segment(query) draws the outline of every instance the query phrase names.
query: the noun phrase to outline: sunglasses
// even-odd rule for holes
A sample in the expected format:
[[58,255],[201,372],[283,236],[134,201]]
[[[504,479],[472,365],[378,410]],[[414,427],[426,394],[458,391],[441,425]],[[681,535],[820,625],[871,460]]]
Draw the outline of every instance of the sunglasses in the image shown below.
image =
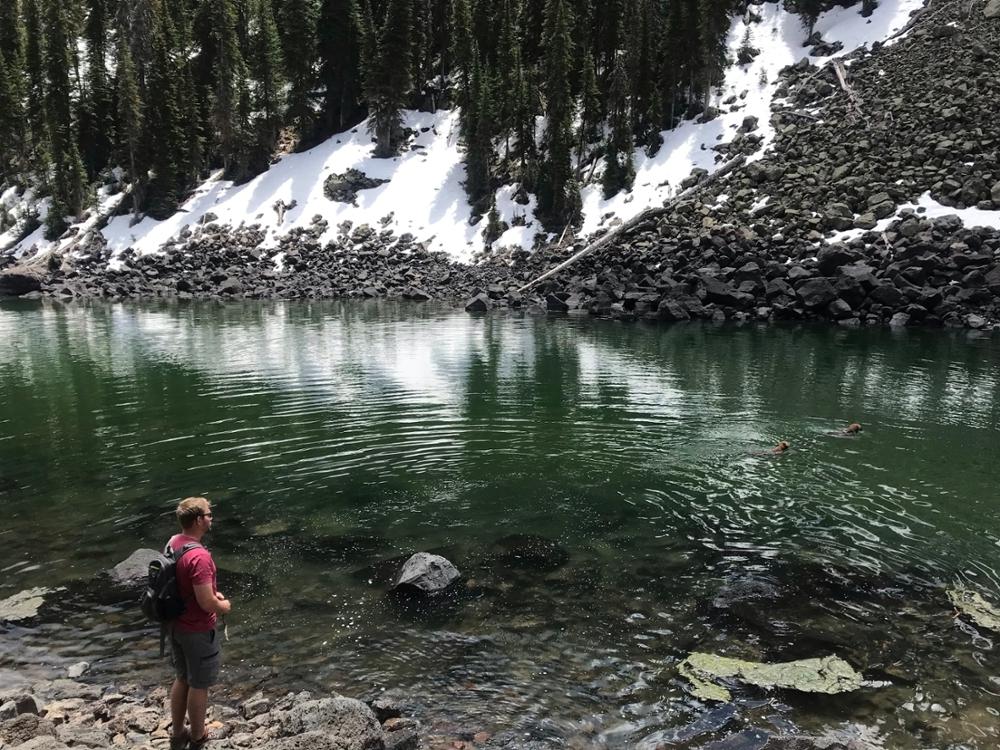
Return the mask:
[[201,513],[200,512],[199,517],[205,517],[211,519],[213,518],[213,513],[209,512],[210,513]]

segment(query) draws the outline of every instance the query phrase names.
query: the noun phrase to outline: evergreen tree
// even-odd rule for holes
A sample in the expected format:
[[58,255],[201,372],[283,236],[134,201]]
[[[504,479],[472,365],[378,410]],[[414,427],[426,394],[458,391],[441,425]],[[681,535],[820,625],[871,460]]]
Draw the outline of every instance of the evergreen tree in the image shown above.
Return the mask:
[[328,134],[342,130],[359,119],[361,113],[360,98],[359,46],[358,31],[354,16],[352,0],[323,0],[318,31],[318,52],[320,67],[320,79],[324,93],[322,133]]
[[9,0],[0,10],[0,172],[13,178],[24,177],[29,166],[23,101],[24,95],[24,35],[23,24],[18,0]]
[[178,167],[178,158],[183,149],[178,102],[178,84],[172,48],[173,41],[173,27],[162,5],[158,2],[152,7],[155,13],[151,58],[147,67],[147,87],[154,94],[144,100],[146,108],[144,115],[145,134],[144,141],[152,174],[146,191],[145,208],[150,215],[158,219],[165,219],[175,212],[179,203],[180,171]]
[[212,107],[212,119],[217,150],[222,162],[224,173],[230,178],[239,179],[244,176],[248,159],[247,139],[249,134],[248,71],[241,51],[237,29],[237,10],[233,0],[209,0],[212,4],[215,56]]
[[517,27],[519,4],[516,0],[502,0],[500,10],[500,30],[497,49],[497,77],[495,88],[499,134],[503,137],[505,145],[505,158],[509,158],[510,144],[510,135],[514,132],[516,125],[516,111],[517,99],[515,93],[519,47]]
[[21,9],[20,0],[5,0],[0,6],[0,55],[4,60],[9,68],[22,64],[23,48],[23,21],[21,15]]
[[824,0],[796,0],[794,6],[801,19],[804,26],[806,27],[808,36],[812,36],[816,20],[824,8]]
[[729,12],[732,0],[701,0],[700,9],[698,36],[700,64],[699,68],[702,77],[701,92],[704,99],[703,107],[706,112],[709,108],[712,87],[721,81],[725,63],[725,39],[729,24]]
[[144,175],[140,170],[139,154],[142,142],[141,136],[143,128],[142,107],[137,79],[129,45],[125,35],[120,35],[117,50],[117,142],[118,160],[124,167],[127,179],[132,188],[132,207],[137,216],[144,201],[145,192]]
[[536,148],[535,109],[528,77],[521,59],[521,54],[519,50],[515,52],[515,63],[511,97],[513,110],[514,154],[519,166],[518,178],[523,188],[531,190],[535,187],[537,149]]
[[318,5],[316,0],[289,0],[281,5],[283,9],[280,15],[286,76],[289,83],[287,105],[287,119],[298,126],[300,134],[309,135],[313,122],[313,111],[310,96],[315,84],[314,66],[316,61]]
[[252,54],[252,72],[256,87],[255,108],[260,114],[257,130],[258,147],[265,157],[269,156],[276,142],[281,123],[280,112],[280,102],[283,79],[282,73],[283,63],[278,33],[270,0],[255,0],[254,6],[255,20],[255,31],[251,40]]
[[610,198],[621,190],[630,187],[634,180],[635,175],[633,155],[633,144],[628,107],[628,76],[622,54],[615,65],[609,88],[608,106],[611,123],[611,133],[606,147],[604,171],[602,182],[604,198]]
[[396,154],[402,137],[402,110],[411,85],[411,78],[408,63],[410,59],[410,35],[411,31],[410,6],[408,0],[388,0],[384,21],[380,23],[375,18],[369,0],[362,0],[363,5],[358,5],[355,16],[357,20],[361,42],[361,64],[364,95],[370,111],[370,129],[376,139],[375,156],[381,159]]
[[24,60],[24,92],[26,99],[25,117],[28,128],[28,159],[31,171],[44,172],[47,163],[45,121],[45,68],[43,56],[41,16],[39,6],[39,0],[23,0],[24,4],[25,51]]
[[177,33],[178,92],[177,106],[180,117],[179,130],[181,134],[180,150],[177,156],[178,175],[177,173],[178,189],[183,190],[197,182],[204,166],[205,153],[204,118],[202,114],[203,101],[196,82],[195,51],[190,18],[185,14],[179,18]]
[[80,142],[83,160],[91,180],[107,165],[111,150],[113,121],[112,92],[106,69],[108,30],[107,0],[90,0],[85,32],[87,51],[87,62],[86,89],[81,101],[80,124]]
[[71,38],[68,18],[61,0],[46,0],[45,17],[48,34],[44,55],[46,78],[45,108],[49,150],[52,162],[51,185],[51,205],[46,223],[46,235],[50,240],[58,237],[65,229],[65,216],[79,215],[83,208],[86,183],[84,169],[77,146],[76,129],[71,108],[71,91],[70,74],[71,60],[70,45],[76,42]]
[[470,0],[454,0],[452,5],[451,28],[451,68],[456,77],[455,82],[457,91],[456,102],[460,110],[462,130],[465,133],[471,132],[475,125],[467,120],[470,108],[473,102],[472,93],[472,77],[475,54],[475,45],[472,28],[472,16]]
[[599,136],[599,127],[603,118],[601,97],[592,61],[588,59],[584,59],[580,75],[581,83],[581,100],[580,123],[578,132],[577,147],[581,163],[582,162],[587,144],[592,142]]
[[480,213],[485,209],[484,200],[490,193],[490,169],[493,153],[492,136],[495,119],[490,84],[490,77],[480,61],[476,60],[473,65],[472,88],[473,103],[471,107],[470,117],[475,123],[473,130],[465,137],[466,153],[466,174],[465,189],[475,212]]
[[568,0],[549,0],[546,10],[545,51],[544,69],[545,73],[544,93],[546,108],[547,126],[544,140],[547,153],[538,192],[538,205],[540,214],[551,227],[560,227],[577,220],[580,206],[578,188],[574,196],[575,181],[571,164],[573,107],[570,84],[573,49],[571,34],[572,22]]

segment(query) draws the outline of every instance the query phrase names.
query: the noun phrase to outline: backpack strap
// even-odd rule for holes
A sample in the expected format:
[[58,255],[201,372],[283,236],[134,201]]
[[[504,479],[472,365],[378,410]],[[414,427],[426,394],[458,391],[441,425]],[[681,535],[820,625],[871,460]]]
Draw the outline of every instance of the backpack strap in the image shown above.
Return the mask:
[[[175,553],[168,539],[164,551],[164,555],[173,560],[176,566],[182,557],[188,552],[197,548],[203,547],[203,545],[197,542],[189,542],[184,545]],[[163,622],[160,627],[160,658],[165,657],[165,646],[168,629],[167,623]]]

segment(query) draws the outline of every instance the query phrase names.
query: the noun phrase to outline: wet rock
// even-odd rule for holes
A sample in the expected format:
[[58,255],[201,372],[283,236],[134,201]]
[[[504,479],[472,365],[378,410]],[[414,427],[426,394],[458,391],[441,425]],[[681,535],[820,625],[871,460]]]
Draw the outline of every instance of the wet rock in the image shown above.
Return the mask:
[[41,290],[43,276],[41,272],[25,268],[10,268],[0,272],[0,296],[20,296]]
[[433,595],[444,591],[456,581],[461,575],[456,567],[444,557],[423,552],[419,552],[410,557],[403,566],[392,586],[391,590],[406,590]]
[[827,278],[822,277],[804,280],[795,289],[796,293],[806,307],[814,309],[826,307],[837,299],[837,293],[833,286]]
[[492,302],[486,293],[480,293],[468,301],[465,305],[465,310],[468,312],[488,312],[492,307]]
[[34,619],[39,616],[42,609],[46,604],[46,598],[59,590],[40,587],[36,587],[18,593],[0,601],[0,623],[23,623]]
[[148,572],[149,564],[159,556],[158,552],[151,549],[143,548],[135,551],[127,558],[113,567],[108,573],[108,578],[116,588],[129,590],[133,589],[138,590],[145,586],[148,580]]

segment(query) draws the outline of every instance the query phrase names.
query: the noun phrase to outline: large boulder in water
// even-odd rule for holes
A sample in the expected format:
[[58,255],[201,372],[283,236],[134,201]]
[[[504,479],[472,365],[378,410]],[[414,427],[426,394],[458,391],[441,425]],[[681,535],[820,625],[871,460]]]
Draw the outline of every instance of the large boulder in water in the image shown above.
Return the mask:
[[110,579],[111,584],[119,590],[139,590],[147,584],[149,564],[160,555],[156,550],[142,548],[135,551],[130,556],[107,571],[107,575]]
[[445,590],[460,577],[460,573],[454,565],[444,557],[424,552],[420,552],[411,556],[404,564],[392,586],[392,590],[406,590],[415,591],[425,594],[435,594]]
[[46,596],[55,593],[59,590],[40,587],[36,587],[22,591],[0,601],[0,623],[24,623],[34,620],[40,616],[40,612],[46,604]]
[[30,292],[40,291],[41,287],[41,272],[23,267],[16,267],[3,271],[0,275],[0,296],[21,296]]

